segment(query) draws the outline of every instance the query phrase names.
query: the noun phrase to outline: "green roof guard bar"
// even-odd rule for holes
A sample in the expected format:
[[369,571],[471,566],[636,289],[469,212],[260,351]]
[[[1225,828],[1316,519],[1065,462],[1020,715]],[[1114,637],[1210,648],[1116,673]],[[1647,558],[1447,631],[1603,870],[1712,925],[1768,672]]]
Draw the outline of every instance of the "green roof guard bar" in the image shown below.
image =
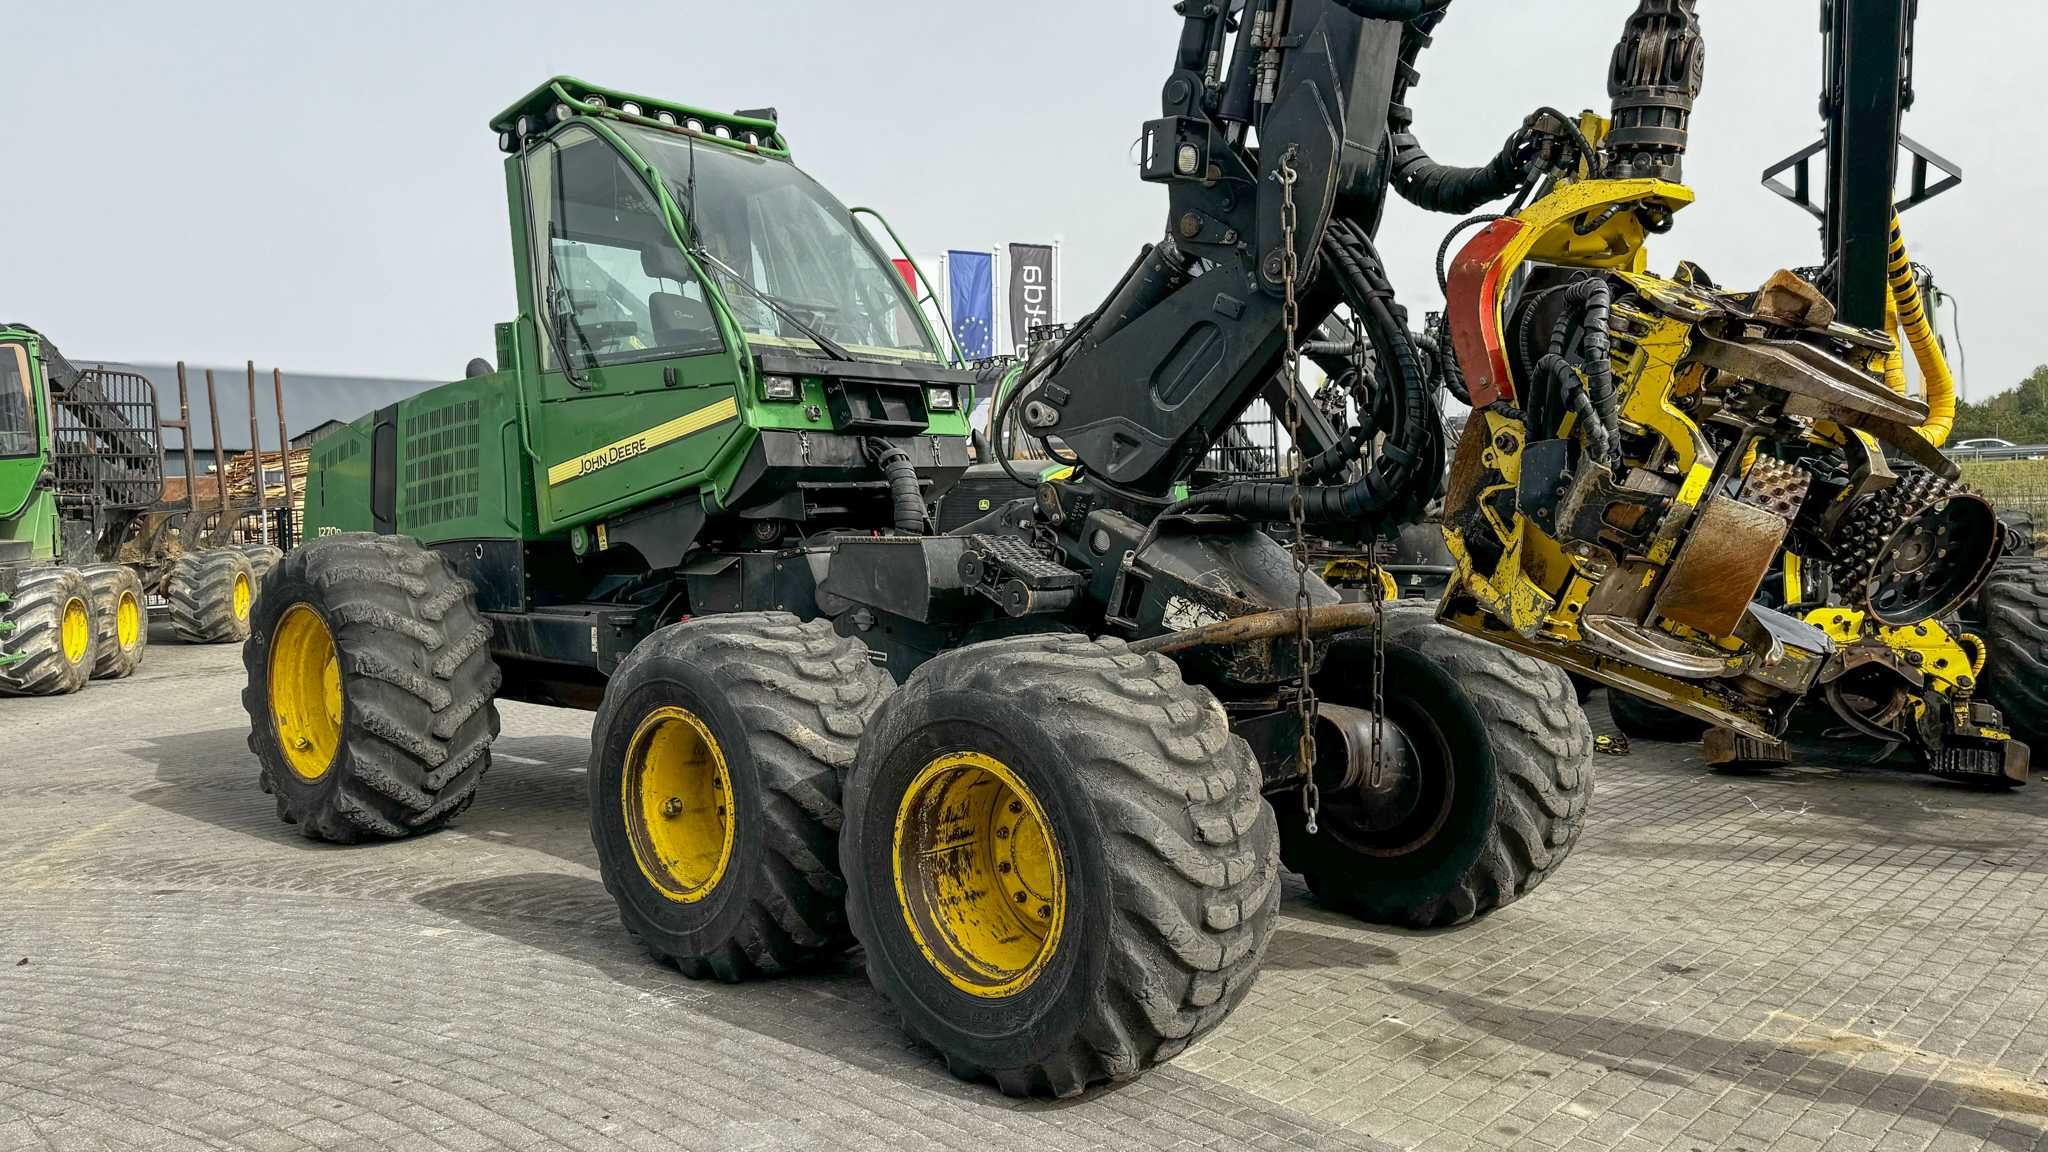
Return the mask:
[[883,215],[877,210],[866,207],[855,207],[848,209],[850,216],[870,216],[882,227],[905,261],[909,263],[925,294],[917,298],[919,322],[924,325],[928,336],[932,336],[929,321],[921,306],[928,300],[937,313],[944,328],[947,339],[953,350],[953,363],[964,368],[968,362],[954,335],[944,308],[932,287],[932,283]]
[[708,143],[787,159],[790,153],[776,121],[733,113],[722,113],[602,87],[567,76],[558,76],[545,82],[494,118],[489,126],[501,135],[501,150],[512,152],[526,135],[536,134],[571,114],[602,117],[690,136]]

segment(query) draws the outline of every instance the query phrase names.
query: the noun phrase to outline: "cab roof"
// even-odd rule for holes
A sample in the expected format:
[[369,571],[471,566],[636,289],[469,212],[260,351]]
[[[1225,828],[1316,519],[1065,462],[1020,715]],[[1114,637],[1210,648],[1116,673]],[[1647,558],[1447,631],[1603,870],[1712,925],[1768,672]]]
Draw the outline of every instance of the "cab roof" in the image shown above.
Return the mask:
[[789,150],[779,129],[774,109],[754,109],[731,113],[717,112],[598,86],[567,76],[552,77],[525,95],[491,121],[490,127],[500,134],[501,149],[516,152],[529,137],[537,136],[558,121],[574,116],[600,117],[686,135],[717,145],[786,158]]

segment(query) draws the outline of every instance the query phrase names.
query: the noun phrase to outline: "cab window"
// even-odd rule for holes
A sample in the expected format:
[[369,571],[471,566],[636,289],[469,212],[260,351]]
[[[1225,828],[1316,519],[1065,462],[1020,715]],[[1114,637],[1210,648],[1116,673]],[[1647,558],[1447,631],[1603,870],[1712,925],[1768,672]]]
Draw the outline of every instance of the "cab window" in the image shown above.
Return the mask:
[[557,368],[557,347],[579,368],[720,351],[723,344],[703,286],[688,267],[670,233],[652,189],[608,142],[585,128],[570,128],[530,153],[528,175],[532,222],[536,312],[556,337],[541,339],[546,366]]
[[37,449],[37,428],[32,387],[25,348],[19,345],[0,345],[0,457],[34,456]]

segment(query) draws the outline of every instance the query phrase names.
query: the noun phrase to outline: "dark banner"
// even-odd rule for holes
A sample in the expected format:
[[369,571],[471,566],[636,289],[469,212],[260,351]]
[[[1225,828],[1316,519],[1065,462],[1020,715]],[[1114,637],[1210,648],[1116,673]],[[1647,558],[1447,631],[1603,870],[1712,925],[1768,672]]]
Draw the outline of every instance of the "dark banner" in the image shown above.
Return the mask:
[[1021,353],[1026,346],[1031,327],[1057,322],[1053,313],[1055,264],[1054,247],[1047,245],[1011,244],[1009,248],[1010,266],[1008,309],[1013,346]]

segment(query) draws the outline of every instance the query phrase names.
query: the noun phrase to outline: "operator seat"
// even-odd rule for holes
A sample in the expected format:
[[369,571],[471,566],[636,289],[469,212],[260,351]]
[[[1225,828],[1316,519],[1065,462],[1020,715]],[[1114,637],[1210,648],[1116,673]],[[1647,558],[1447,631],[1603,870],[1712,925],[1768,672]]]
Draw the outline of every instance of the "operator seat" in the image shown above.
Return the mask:
[[716,325],[708,304],[679,293],[656,291],[648,296],[648,307],[656,346],[666,348],[692,346],[703,343],[706,337],[716,333]]

